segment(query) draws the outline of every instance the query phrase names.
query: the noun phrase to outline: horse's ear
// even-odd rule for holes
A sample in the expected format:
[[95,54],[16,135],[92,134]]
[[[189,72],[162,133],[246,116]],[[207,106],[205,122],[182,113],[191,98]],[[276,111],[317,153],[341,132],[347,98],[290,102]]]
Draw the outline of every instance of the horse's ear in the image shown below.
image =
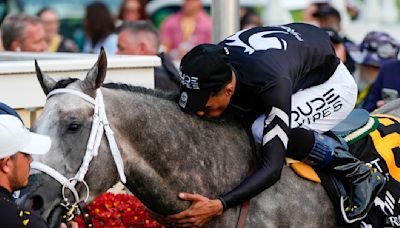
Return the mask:
[[46,95],[55,87],[56,83],[56,81],[50,77],[44,74],[43,73],[40,68],[38,64],[36,58],[35,61],[35,69],[38,80],[42,88],[42,89]]
[[107,60],[106,53],[103,47],[102,46],[97,61],[87,74],[86,78],[84,80],[85,85],[89,86],[90,88],[95,89],[99,88],[103,83],[106,75],[107,67]]

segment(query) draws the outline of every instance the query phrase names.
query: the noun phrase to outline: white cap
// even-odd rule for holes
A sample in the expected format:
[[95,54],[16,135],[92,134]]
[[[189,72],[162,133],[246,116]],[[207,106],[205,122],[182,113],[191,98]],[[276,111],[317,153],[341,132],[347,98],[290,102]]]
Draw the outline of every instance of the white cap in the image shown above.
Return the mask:
[[47,153],[49,150],[51,145],[51,141],[50,137],[30,132],[18,118],[12,115],[2,114],[4,115],[0,115],[0,159],[9,156],[16,154],[18,152],[22,152],[28,154],[39,155]]

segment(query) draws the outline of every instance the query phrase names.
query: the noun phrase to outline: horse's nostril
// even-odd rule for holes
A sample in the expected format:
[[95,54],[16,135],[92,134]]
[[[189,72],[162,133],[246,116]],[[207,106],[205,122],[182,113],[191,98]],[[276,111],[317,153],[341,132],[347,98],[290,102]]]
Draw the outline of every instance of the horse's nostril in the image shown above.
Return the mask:
[[30,209],[34,211],[37,211],[41,209],[44,205],[44,201],[42,197],[38,195],[36,195],[31,198],[31,205]]

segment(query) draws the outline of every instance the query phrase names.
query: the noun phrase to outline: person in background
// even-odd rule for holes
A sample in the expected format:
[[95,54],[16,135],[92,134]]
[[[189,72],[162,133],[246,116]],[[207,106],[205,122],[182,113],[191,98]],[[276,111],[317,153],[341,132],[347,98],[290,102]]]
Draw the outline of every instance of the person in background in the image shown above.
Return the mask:
[[248,8],[244,14],[240,21],[240,28],[243,29],[247,29],[259,26],[263,25],[262,24],[260,16],[252,9],[250,8]]
[[20,116],[14,109],[2,102],[0,102],[0,115],[5,114],[13,115],[14,116],[21,120],[21,122],[23,122],[22,118]]
[[145,9],[146,1],[144,0],[124,0],[121,4],[119,11],[118,18],[121,24],[126,21],[128,21],[149,20],[149,16],[147,14]]
[[323,29],[327,32],[330,38],[336,54],[339,59],[344,63],[346,62],[346,51],[345,46],[343,42],[343,38],[333,29],[329,28],[321,28]]
[[178,71],[168,56],[163,53],[159,53],[160,43],[159,34],[155,27],[149,21],[137,21],[135,22],[124,22],[121,27],[118,38],[118,50],[117,54],[140,55],[158,55],[161,59],[162,65],[159,67],[155,67],[155,88],[167,91],[178,91],[180,83],[179,75]]
[[[50,148],[51,141],[48,136],[37,134],[30,132],[26,129],[19,115],[12,108],[5,104],[0,102],[0,214],[1,212],[0,222],[2,227],[20,227],[43,228],[49,227],[43,218],[34,213],[21,207],[14,202],[14,198],[12,192],[17,191],[27,186],[32,159],[31,154],[42,155],[48,152]],[[78,228],[78,223],[72,222],[69,224],[71,228]],[[59,228],[66,228],[67,224],[61,224]]]
[[361,107],[365,109],[370,112],[371,112],[389,102],[398,98],[399,98],[400,88],[400,61],[394,61],[382,65],[379,71],[377,78],[373,84],[372,83],[371,89],[365,101]]
[[48,46],[45,40],[45,31],[42,23],[40,18],[28,15],[24,13],[9,14],[4,20],[1,26],[1,33],[4,49],[7,51],[13,51],[36,52],[43,52],[48,50]]
[[302,18],[304,23],[313,24],[311,25],[319,26],[318,20],[319,19],[313,16],[315,15],[313,15],[319,8],[328,4],[330,4],[325,1],[311,1],[311,2],[302,12]]
[[4,51],[4,48],[1,36],[1,31],[0,33],[0,51]]
[[78,47],[74,41],[59,34],[59,29],[60,25],[59,20],[57,13],[53,10],[49,8],[45,7],[40,10],[37,15],[42,21],[45,31],[45,39],[49,48],[49,52],[78,52],[80,51]]
[[212,24],[210,16],[205,11],[201,0],[185,0],[180,11],[168,17],[161,26],[160,35],[162,44],[167,54],[168,54],[175,60],[180,60],[190,49],[199,44],[211,42]]
[[[313,17],[317,19],[317,22],[320,28],[330,28],[336,31],[342,38],[344,44],[348,43],[353,44],[353,41],[352,41],[345,36],[342,32],[341,20],[341,16],[338,10],[337,10],[329,4],[321,4],[318,8],[313,14]],[[346,55],[346,62],[344,62],[350,73],[354,73],[355,69],[355,64],[345,45]]]
[[400,47],[399,43],[393,38],[389,34],[382,32],[377,32],[373,31],[368,33],[364,38],[360,45],[351,45],[347,44],[349,52],[352,57],[357,64],[357,70],[354,76],[356,80],[358,86],[359,92],[356,104],[357,107],[363,107],[366,98],[371,88],[372,83],[376,80],[381,65],[392,60],[396,60],[399,53]]
[[115,25],[111,14],[109,10],[106,5],[100,2],[95,2],[87,6],[86,10],[86,14],[84,20],[84,28],[86,36],[83,48],[83,53],[99,53],[102,45],[108,54],[115,54],[117,50],[117,34],[115,34]]
[[338,10],[337,10],[329,4],[321,4],[317,9],[312,15],[313,17],[317,19],[318,26],[322,28],[327,27],[331,28],[338,32],[341,31],[341,16]]

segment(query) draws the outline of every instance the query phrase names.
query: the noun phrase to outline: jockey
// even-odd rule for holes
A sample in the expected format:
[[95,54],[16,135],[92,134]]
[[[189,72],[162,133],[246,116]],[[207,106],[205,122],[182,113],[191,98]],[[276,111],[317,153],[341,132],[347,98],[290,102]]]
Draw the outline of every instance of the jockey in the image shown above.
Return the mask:
[[352,76],[336,56],[329,37],[326,32],[314,26],[300,23],[294,23],[280,26],[260,27],[243,30],[227,38],[217,45],[205,44],[197,46],[184,56],[181,62],[181,87],[179,105],[183,111],[207,118],[220,117],[226,109],[234,112],[252,127],[252,131],[256,141],[262,145],[262,155],[254,172],[233,189],[216,199],[209,199],[198,194],[180,193],[179,198],[193,202],[186,211],[166,217],[168,221],[176,226],[191,227],[204,226],[212,217],[220,215],[226,210],[250,199],[271,186],[279,180],[284,162],[284,157],[288,156],[322,168],[344,179],[350,188],[343,212],[348,222],[358,221],[365,217],[375,197],[383,187],[385,180],[381,174],[374,171],[349,153],[347,147],[334,139],[321,134],[331,129],[348,116],[355,104],[357,96],[357,87]]

